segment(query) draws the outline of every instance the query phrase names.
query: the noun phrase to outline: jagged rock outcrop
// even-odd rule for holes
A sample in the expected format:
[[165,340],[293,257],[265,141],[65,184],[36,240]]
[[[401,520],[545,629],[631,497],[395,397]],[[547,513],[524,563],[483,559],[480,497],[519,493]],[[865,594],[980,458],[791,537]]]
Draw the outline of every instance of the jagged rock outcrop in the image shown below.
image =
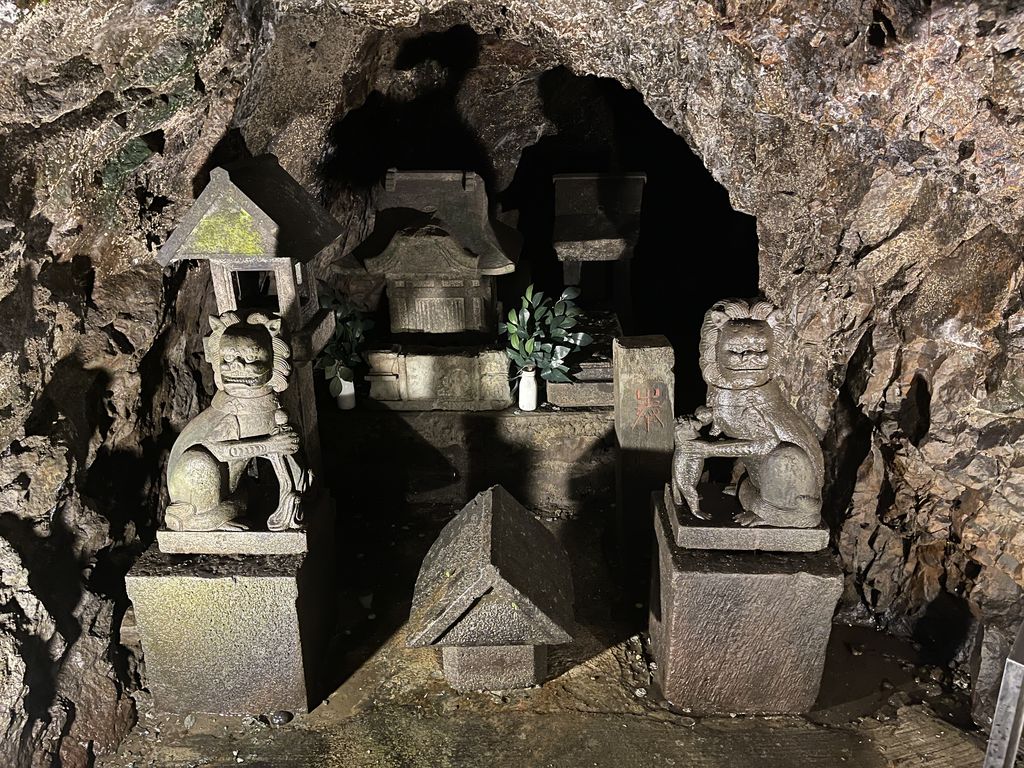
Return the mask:
[[[432,97],[454,103],[497,191],[509,183],[522,148],[553,132],[533,84],[540,73],[559,64],[636,88],[659,119],[683,137],[742,211],[757,216],[761,288],[786,309],[803,345],[786,363],[795,396],[825,437],[830,518],[848,576],[847,610],[909,631],[941,595],[955,595],[1000,632],[1012,632],[1024,573],[1022,415],[1024,191],[1024,12],[994,3],[934,4],[896,0],[803,3],[530,1],[462,3],[381,1],[245,3],[57,0],[0,5],[0,323],[0,589],[5,608],[0,640],[6,672],[0,692],[0,726],[11,765],[86,764],[129,727],[133,660],[116,641],[124,597],[119,581],[132,555],[151,538],[162,451],[206,395],[195,328],[209,300],[197,270],[161,274],[151,256],[203,185],[209,167],[241,153],[271,151],[347,225],[349,249],[368,232],[367,192],[337,182],[351,152],[339,121],[371,98],[393,105]],[[405,39],[467,23],[481,42],[453,88],[450,68],[428,58],[405,69],[393,67]]]

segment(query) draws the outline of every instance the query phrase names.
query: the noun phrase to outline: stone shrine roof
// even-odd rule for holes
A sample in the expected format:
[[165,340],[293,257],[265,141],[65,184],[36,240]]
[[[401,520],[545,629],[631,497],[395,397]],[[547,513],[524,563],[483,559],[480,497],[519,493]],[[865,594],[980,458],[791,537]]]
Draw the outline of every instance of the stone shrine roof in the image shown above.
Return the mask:
[[474,497],[443,530],[424,560],[417,580],[409,624],[409,646],[467,646],[556,644],[570,642],[573,623],[573,597],[572,578],[567,556],[553,535],[503,487],[496,485]]

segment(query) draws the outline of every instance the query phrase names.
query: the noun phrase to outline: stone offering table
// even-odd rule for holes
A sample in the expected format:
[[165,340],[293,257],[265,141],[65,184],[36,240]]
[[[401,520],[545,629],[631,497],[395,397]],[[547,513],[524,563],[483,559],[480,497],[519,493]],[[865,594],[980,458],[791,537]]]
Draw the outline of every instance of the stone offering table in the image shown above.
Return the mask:
[[529,413],[510,408],[499,411],[398,411],[369,400],[352,410],[322,409],[323,428],[344,436],[330,462],[361,482],[351,488],[352,497],[344,503],[398,505],[409,502],[460,506],[475,493],[499,483],[530,509],[542,509],[550,516],[576,517],[614,497],[616,453],[612,410],[583,408],[558,411],[545,406]]
[[842,573],[826,547],[829,537],[825,529],[744,528],[731,523],[716,525],[716,507],[724,514],[740,509],[733,497],[715,496],[718,489],[702,487],[703,507],[712,512],[712,521],[693,521],[687,507],[676,509],[667,490],[652,495],[657,561],[652,574],[650,629],[652,650],[658,666],[655,678],[663,696],[675,707],[699,714],[774,714],[807,712],[817,698],[834,611],[842,590]]

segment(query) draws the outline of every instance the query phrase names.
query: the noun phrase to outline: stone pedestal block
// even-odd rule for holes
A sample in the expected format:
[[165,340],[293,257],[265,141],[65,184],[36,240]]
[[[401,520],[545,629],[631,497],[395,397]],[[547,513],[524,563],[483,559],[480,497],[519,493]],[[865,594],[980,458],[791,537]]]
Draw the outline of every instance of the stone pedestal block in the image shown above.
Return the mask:
[[274,531],[183,531],[157,530],[157,540],[159,549],[163,552],[171,554],[258,555],[281,555],[302,554],[307,551],[307,534],[305,530]]
[[370,398],[396,410],[502,410],[512,404],[508,372],[508,359],[503,350],[474,348],[396,347],[386,350],[370,350],[366,354],[370,369],[365,378],[370,382]]
[[126,577],[127,592],[133,603],[145,659],[146,683],[159,710],[178,713],[203,712],[221,714],[254,715],[280,710],[303,712],[316,701],[310,687],[323,638],[323,620],[314,589],[316,582],[307,556],[184,556],[161,553],[154,546],[138,560]]
[[490,690],[502,690],[529,687],[543,683],[547,673],[547,645],[532,646],[512,645],[505,646],[456,647],[448,646],[442,648],[442,662],[446,679],[451,687],[459,691]]
[[810,553],[728,552],[684,549],[673,542],[673,527],[661,494],[654,495],[657,565],[653,572],[650,625],[652,650],[658,665],[656,680],[663,696],[674,706],[698,714],[772,714],[805,712],[812,706],[819,690],[832,617],[842,589],[842,574],[829,552]]
[[546,383],[546,398],[549,403],[561,407],[611,407],[615,405],[613,383],[609,381],[577,381],[569,383]]
[[710,519],[701,519],[693,515],[685,501],[678,509],[673,503],[670,486],[666,485],[663,496],[673,529],[675,543],[682,548],[706,550],[738,550],[780,552],[816,552],[829,546],[829,530],[824,523],[812,528],[791,528],[760,526],[743,526],[735,521],[735,516],[744,512],[736,496],[723,493],[721,485],[708,483],[699,485],[702,512]]

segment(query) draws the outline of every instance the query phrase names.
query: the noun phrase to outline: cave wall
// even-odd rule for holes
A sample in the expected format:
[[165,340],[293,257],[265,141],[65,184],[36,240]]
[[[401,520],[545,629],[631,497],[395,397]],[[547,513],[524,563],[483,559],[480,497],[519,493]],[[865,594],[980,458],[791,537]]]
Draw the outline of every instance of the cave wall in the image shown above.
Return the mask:
[[210,298],[202,271],[187,266],[162,274],[151,256],[203,186],[210,167],[245,152],[271,151],[349,227],[348,248],[366,234],[368,194],[344,184],[333,170],[358,148],[337,144],[336,125],[374,91],[398,102],[442,85],[446,74],[435,61],[397,72],[392,65],[405,39],[468,23],[485,41],[455,98],[459,112],[484,149],[495,190],[511,179],[520,151],[551,130],[533,85],[538,74],[559,64],[636,88],[654,113],[688,142],[740,210],[757,217],[761,290],[786,309],[801,344],[787,362],[786,378],[822,434],[829,462],[828,511],[848,577],[847,612],[909,633],[944,596],[955,595],[1005,633],[1018,621],[1024,541],[1021,525],[1024,328],[1020,289],[1024,224],[1023,13],[997,4],[892,2],[625,2],[540,0],[475,3],[292,0],[275,4],[111,0],[0,4],[0,320],[9,331],[0,336],[0,661],[4,669],[0,716],[5,765],[83,765],[115,744],[134,720],[127,689],[138,682],[138,655],[118,640],[125,604],[121,579],[133,557],[152,540],[160,488],[159,466],[172,438],[210,393],[198,340]]

